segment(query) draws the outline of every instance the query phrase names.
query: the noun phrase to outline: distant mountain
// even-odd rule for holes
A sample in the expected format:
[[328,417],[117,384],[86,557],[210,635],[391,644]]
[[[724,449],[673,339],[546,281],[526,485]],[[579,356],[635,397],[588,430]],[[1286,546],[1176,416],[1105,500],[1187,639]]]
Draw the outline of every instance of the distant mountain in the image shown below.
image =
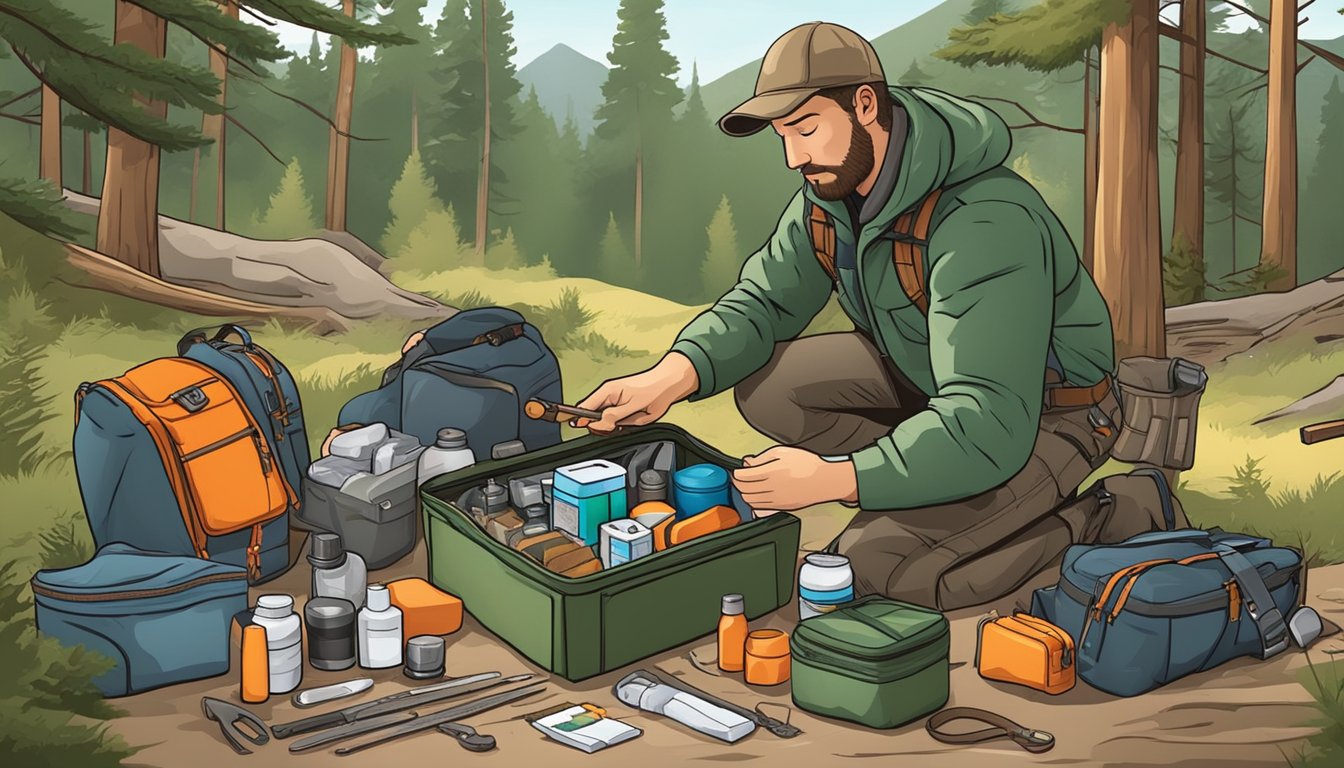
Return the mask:
[[[948,31],[953,27],[964,25],[963,18],[971,8],[974,0],[947,0],[921,15],[871,40],[882,63],[889,82],[897,82],[915,58],[925,61],[931,53],[946,44]],[[702,92],[706,107],[710,114],[716,117],[751,96],[762,60],[758,58],[705,85]],[[779,29],[780,35],[788,30]]]
[[518,70],[518,79],[522,83],[524,96],[530,88],[535,87],[541,104],[556,120],[557,125],[562,125],[571,108],[582,137],[590,134],[595,124],[593,114],[602,102],[601,88],[607,78],[608,68],[600,62],[591,59],[563,44],[559,44]]

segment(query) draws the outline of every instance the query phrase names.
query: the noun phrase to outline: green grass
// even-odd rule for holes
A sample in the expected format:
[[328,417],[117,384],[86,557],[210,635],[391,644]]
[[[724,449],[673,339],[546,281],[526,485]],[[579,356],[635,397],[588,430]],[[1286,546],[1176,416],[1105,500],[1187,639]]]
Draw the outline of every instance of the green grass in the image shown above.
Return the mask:
[[1334,661],[1318,665],[1308,654],[1308,667],[1299,673],[1299,680],[1314,698],[1321,717],[1310,725],[1321,729],[1319,733],[1309,738],[1303,748],[1299,749],[1297,755],[1288,758],[1289,763],[1296,768],[1324,768],[1344,764],[1344,662]]

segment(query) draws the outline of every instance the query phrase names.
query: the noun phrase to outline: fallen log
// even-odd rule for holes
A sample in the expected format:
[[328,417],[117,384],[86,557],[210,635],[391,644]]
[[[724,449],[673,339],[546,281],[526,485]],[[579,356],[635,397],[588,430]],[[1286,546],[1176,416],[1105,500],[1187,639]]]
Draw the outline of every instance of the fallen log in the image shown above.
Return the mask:
[[349,326],[339,314],[326,307],[291,307],[261,303],[208,292],[190,287],[173,284],[148,275],[105,255],[72,243],[65,243],[67,262],[88,277],[88,285],[69,284],[79,287],[91,287],[139,300],[146,300],[171,308],[202,315],[233,318],[242,317],[263,320],[274,318],[293,320],[320,334],[349,330]]

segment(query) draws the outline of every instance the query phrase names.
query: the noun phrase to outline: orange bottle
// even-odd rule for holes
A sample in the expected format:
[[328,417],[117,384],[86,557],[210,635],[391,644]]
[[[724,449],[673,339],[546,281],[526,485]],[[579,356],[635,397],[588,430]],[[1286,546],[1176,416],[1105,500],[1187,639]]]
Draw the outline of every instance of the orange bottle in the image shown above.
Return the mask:
[[269,663],[266,631],[264,627],[254,624],[243,627],[241,639],[241,676],[240,695],[243,702],[250,703],[263,703],[268,699],[270,687],[269,680]]
[[744,664],[745,645],[748,632],[748,622],[744,614],[744,602],[742,594],[729,594],[723,596],[721,605],[722,615],[718,625],[717,639],[718,651],[718,667],[724,672],[738,672],[743,670]]

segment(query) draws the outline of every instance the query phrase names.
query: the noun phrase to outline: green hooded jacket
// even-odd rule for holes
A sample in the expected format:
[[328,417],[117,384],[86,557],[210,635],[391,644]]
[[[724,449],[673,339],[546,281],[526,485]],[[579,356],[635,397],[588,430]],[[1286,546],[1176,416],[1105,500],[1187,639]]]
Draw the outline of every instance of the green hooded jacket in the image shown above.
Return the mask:
[[[847,294],[852,281],[833,282],[817,261],[809,236],[804,197],[829,212],[836,228],[837,250],[855,247],[856,236],[845,204],[817,199],[806,184],[788,205],[769,241],[745,262],[738,284],[684,328],[671,349],[690,358],[699,378],[695,401],[729,389],[767,363],[777,342],[796,338],[825,304],[832,290],[850,318],[930,400],[927,409],[909,418],[872,445],[852,453],[861,508],[875,510],[921,507],[967,498],[1003,484],[1025,466],[1033,450],[1043,404],[1044,374],[1048,361],[1058,363],[1070,385],[1090,386],[1115,369],[1110,313],[1062,225],[1032,185],[1002,165],[1012,147],[1009,129],[992,109],[932,89],[892,87],[891,92],[909,130],[903,137],[888,199],[857,234],[857,297]],[[929,299],[927,319],[906,297],[893,266],[891,241],[882,238],[896,218],[940,185],[945,189],[936,208],[925,256]]]

